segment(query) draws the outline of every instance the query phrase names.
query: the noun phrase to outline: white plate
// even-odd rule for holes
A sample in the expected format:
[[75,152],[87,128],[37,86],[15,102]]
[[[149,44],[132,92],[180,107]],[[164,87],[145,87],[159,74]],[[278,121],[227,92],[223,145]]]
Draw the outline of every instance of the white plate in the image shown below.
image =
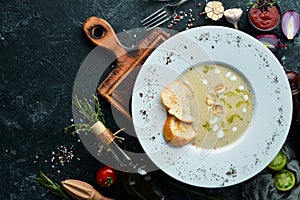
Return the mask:
[[[206,26],[188,30],[177,34],[166,41],[151,54],[144,64],[136,80],[132,101],[132,115],[137,136],[144,150],[150,158],[159,168],[172,177],[188,184],[204,187],[222,187],[236,184],[251,178],[265,168],[280,150],[286,139],[291,122],[292,106],[292,100],[289,85],[284,70],[276,58],[267,48],[254,38],[242,32],[224,27]],[[245,77],[253,91],[253,97],[255,104],[253,117],[247,130],[239,140],[228,146],[215,150],[208,150],[197,148],[192,145],[176,148],[167,144],[163,135],[163,127],[166,117],[166,112],[162,105],[160,95],[163,88],[170,82],[174,80],[185,70],[200,63],[213,62],[211,61],[233,67]]]

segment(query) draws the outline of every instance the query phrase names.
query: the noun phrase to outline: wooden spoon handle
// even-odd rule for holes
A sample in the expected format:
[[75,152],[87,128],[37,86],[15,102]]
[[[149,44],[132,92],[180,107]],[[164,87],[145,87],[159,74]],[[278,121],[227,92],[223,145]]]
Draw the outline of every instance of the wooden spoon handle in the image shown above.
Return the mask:
[[113,29],[108,22],[103,19],[93,16],[87,19],[86,19],[83,25],[83,30],[85,34],[92,43],[98,46],[100,46],[110,50],[114,52],[117,58],[127,53],[126,49],[123,46],[118,39]]

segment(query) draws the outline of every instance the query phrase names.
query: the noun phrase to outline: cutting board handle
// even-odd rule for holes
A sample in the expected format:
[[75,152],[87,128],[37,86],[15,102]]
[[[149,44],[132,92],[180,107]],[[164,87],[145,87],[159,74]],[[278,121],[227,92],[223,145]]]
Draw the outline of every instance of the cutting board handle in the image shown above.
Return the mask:
[[108,22],[103,19],[93,16],[87,19],[86,19],[83,25],[83,30],[85,34],[92,43],[98,46],[104,47],[105,48],[114,52],[117,58],[127,53],[126,49],[124,47],[120,42],[117,37],[113,29]]

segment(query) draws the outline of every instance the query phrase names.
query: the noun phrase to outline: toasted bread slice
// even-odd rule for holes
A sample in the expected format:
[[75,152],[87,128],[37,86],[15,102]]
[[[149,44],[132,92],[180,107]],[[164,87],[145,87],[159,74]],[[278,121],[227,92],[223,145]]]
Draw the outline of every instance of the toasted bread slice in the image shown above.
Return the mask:
[[178,119],[184,122],[191,123],[195,120],[191,114],[191,109],[190,104],[193,97],[193,92],[188,84],[178,81],[173,81],[164,88],[161,93],[161,97],[163,105],[167,108],[169,114],[173,115]]
[[183,146],[189,143],[195,138],[197,134],[190,123],[186,123],[179,120],[175,117],[172,115],[168,115],[164,127],[164,136],[166,140],[170,145],[177,146]]

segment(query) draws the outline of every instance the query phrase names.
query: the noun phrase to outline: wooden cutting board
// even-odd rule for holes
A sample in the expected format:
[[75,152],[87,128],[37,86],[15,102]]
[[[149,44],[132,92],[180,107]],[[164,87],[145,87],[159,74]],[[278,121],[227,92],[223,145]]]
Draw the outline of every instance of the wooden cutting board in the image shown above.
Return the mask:
[[130,102],[135,81],[139,71],[147,58],[156,47],[170,37],[170,35],[159,28],[147,33],[145,37],[139,41],[138,47],[136,52],[129,52],[120,42],[113,29],[108,22],[100,18],[92,16],[85,21],[83,25],[83,30],[88,39],[94,44],[105,48],[116,56],[116,65],[113,69],[103,80],[98,86],[97,91],[101,97],[105,99],[127,118],[131,120],[130,109]]

